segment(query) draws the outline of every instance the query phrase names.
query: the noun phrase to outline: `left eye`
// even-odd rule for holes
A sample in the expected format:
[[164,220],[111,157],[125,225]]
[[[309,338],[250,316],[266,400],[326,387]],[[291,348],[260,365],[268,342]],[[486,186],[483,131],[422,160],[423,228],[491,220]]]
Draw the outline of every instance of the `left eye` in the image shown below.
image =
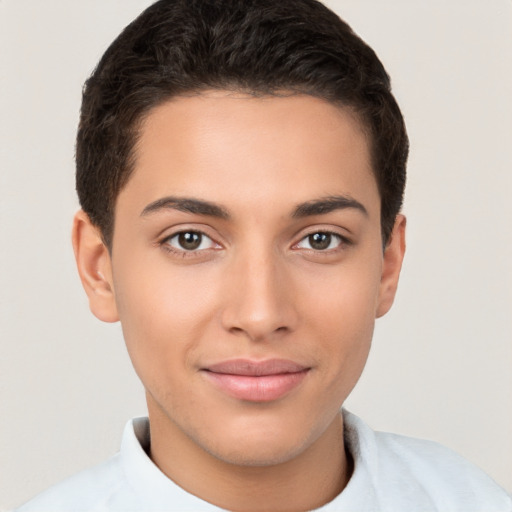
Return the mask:
[[341,236],[333,233],[325,232],[317,232],[309,235],[305,237],[298,243],[296,247],[304,249],[311,249],[317,251],[323,251],[336,248],[340,246],[343,240]]
[[189,251],[187,252],[209,249],[216,246],[215,242],[205,234],[197,231],[184,231],[167,238],[164,242],[166,243],[175,249],[182,251]]

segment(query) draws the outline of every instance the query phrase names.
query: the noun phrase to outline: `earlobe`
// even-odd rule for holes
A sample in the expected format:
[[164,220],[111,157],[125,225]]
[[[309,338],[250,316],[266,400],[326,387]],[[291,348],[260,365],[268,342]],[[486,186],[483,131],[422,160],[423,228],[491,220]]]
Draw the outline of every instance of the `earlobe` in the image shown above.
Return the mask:
[[119,320],[116,304],[112,276],[111,258],[109,252],[102,239],[99,229],[92,224],[88,216],[83,210],[79,210],[74,217],[72,233],[72,240],[77,266],[81,281],[88,298],[91,311],[98,319],[107,322],[114,322]]
[[375,317],[379,318],[388,312],[392,305],[394,300],[398,284],[400,272],[405,252],[405,235],[406,219],[404,215],[399,214],[396,219],[394,227],[388,244],[385,249],[384,254],[378,305]]

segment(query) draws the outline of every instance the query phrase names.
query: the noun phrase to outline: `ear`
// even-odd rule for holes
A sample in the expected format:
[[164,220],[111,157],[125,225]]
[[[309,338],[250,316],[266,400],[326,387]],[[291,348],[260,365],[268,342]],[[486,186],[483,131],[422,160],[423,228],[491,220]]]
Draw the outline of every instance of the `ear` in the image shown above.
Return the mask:
[[82,284],[89,300],[89,305],[92,312],[98,319],[107,322],[115,322],[119,320],[115,298],[112,275],[112,269],[110,253],[104,243],[99,229],[92,224],[88,216],[83,210],[79,210],[74,217],[72,233],[72,241],[78,270]]
[[398,214],[390,238],[384,252],[382,272],[376,316],[378,318],[382,316],[388,312],[392,305],[395,297],[401,268],[405,252],[405,237],[406,219],[404,215]]

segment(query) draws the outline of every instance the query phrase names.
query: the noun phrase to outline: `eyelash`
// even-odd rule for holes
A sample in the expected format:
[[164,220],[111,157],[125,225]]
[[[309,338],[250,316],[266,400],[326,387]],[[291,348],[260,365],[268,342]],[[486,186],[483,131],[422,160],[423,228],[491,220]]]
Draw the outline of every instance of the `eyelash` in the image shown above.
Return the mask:
[[348,238],[335,231],[327,229],[317,229],[305,234],[293,247],[294,248],[298,247],[300,249],[299,245],[310,237],[318,234],[327,235],[337,239],[338,243],[336,247],[329,249],[330,248],[323,249],[303,248],[311,253],[322,255],[329,255],[338,252],[344,248],[353,245],[353,242]]
[[[222,246],[205,233],[199,230],[191,229],[187,230],[182,230],[167,236],[158,243],[166,251],[184,258],[193,257],[197,257],[206,251],[217,250]],[[171,240],[185,234],[190,234],[199,235],[201,238],[200,245],[202,245],[205,238],[210,240],[211,244],[218,247],[210,247],[202,249],[194,249],[188,250],[184,248],[176,248],[170,245]]]
[[[217,250],[223,247],[211,237],[202,231],[191,229],[189,230],[182,230],[167,236],[158,243],[165,251],[183,258],[198,257],[205,254],[205,251]],[[353,244],[351,240],[337,232],[326,229],[318,229],[305,234],[297,243],[292,246],[292,249],[298,250],[302,249],[316,255],[331,255],[338,252],[344,248]],[[211,241],[209,242],[216,247],[209,247],[201,249],[197,248],[188,250],[184,248],[179,248],[173,247],[170,243],[172,239],[189,234],[198,235],[202,238],[199,243],[199,248],[204,242],[205,238]],[[314,235],[327,235],[338,240],[337,246],[333,248],[318,249],[310,248],[301,248],[299,245]],[[329,245],[333,242],[331,238]]]

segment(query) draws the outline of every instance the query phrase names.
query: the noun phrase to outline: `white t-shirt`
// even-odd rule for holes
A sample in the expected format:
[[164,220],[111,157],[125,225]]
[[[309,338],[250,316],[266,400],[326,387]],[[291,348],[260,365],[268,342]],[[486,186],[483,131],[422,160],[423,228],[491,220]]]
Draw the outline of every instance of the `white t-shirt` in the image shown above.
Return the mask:
[[[488,476],[460,456],[436,443],[387,433],[375,432],[353,414],[343,410],[346,445],[354,460],[354,470],[348,485],[334,500],[317,510],[325,512],[512,512],[512,498]],[[213,512],[221,509],[185,491],[162,473],[146,454],[149,443],[149,423],[147,418],[138,418],[129,422],[125,428],[120,452],[103,464],[84,471],[49,489],[20,508],[15,512],[102,512],[106,511],[161,512],[169,511],[190,512]]]

